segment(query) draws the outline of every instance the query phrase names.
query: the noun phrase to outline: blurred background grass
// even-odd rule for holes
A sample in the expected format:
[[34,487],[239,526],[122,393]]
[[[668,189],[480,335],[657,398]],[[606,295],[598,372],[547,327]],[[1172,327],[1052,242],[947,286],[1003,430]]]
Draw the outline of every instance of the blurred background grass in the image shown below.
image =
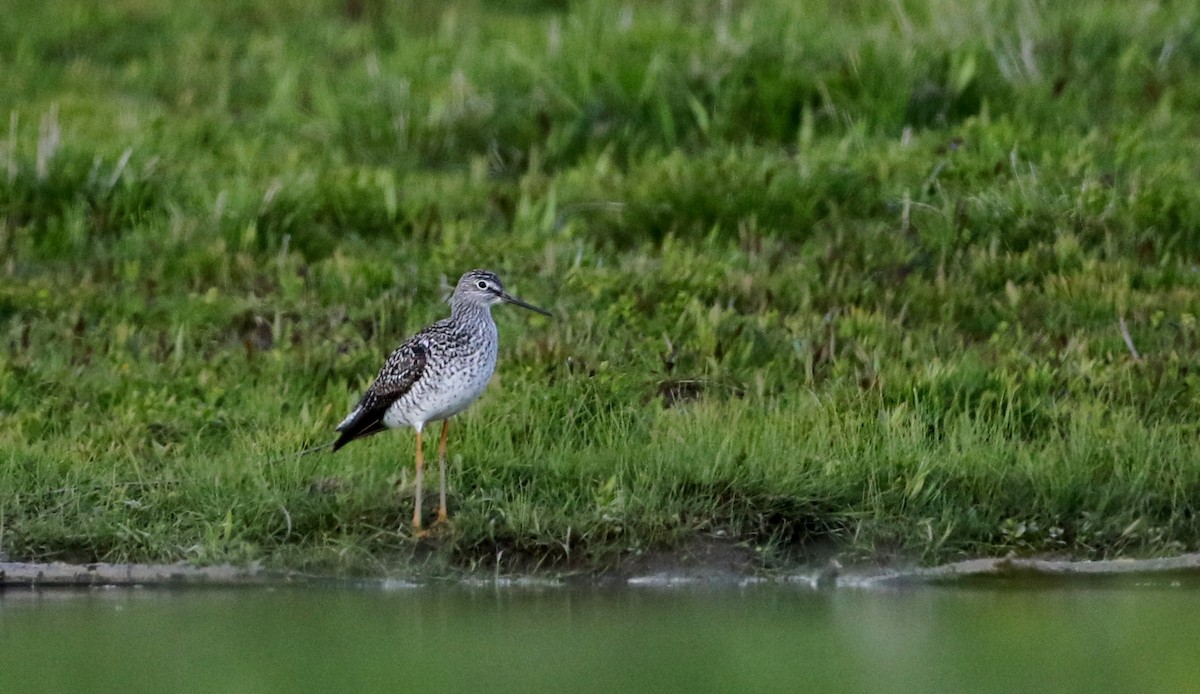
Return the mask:
[[[0,3],[0,103],[9,118],[0,145],[0,550],[12,558],[241,560],[368,569],[430,561],[440,566],[601,568],[712,537],[734,544],[759,566],[824,552],[930,561],[983,553],[1162,554],[1197,548],[1200,466],[1197,458],[1200,183],[1200,11],[1186,3],[898,2],[409,3],[368,0],[211,3]],[[435,547],[416,548],[402,532],[412,437],[389,433],[330,456],[271,460],[324,440],[398,341],[448,310],[439,300],[464,269],[495,268],[518,295],[556,311],[554,321],[501,311],[502,363],[488,396],[457,423],[451,444],[456,530]]]

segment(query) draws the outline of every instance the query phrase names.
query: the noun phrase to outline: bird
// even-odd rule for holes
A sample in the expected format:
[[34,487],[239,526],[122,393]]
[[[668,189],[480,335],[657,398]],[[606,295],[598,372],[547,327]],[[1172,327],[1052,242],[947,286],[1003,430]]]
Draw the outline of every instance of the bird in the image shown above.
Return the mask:
[[415,430],[415,505],[411,527],[421,533],[424,466],[422,435],[426,424],[442,421],[438,453],[439,475],[439,501],[437,524],[445,523],[448,518],[446,506],[446,448],[450,418],[464,410],[481,396],[494,373],[498,352],[498,333],[490,308],[499,303],[512,304],[546,316],[551,313],[512,296],[495,273],[484,269],[472,269],[461,276],[449,300],[451,315],[423,328],[391,352],[374,381],[351,411],[335,429],[341,436],[331,445],[334,452],[350,442],[388,429],[408,426]]

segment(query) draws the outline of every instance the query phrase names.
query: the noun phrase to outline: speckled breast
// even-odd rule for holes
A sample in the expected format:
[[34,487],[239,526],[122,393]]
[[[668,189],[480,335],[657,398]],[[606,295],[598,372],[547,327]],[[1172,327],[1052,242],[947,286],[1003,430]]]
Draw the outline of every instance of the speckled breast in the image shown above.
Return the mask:
[[420,429],[427,423],[448,418],[462,411],[481,396],[493,375],[497,359],[497,344],[495,340],[482,339],[459,345],[452,355],[433,347],[432,354],[447,357],[443,359],[433,358],[409,393],[392,405],[384,416],[384,424],[391,427],[407,425]]

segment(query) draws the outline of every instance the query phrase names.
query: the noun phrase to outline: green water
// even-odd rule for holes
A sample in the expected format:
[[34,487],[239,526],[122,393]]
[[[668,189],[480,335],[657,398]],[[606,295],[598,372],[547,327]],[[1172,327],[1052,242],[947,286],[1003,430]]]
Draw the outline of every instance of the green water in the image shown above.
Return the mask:
[[589,589],[407,588],[393,590],[317,589],[0,591],[0,691],[248,692],[265,691],[513,691],[670,691],[1057,692],[1200,692],[1200,588],[1163,583],[1147,587],[1105,588],[840,590],[819,592],[795,586]]

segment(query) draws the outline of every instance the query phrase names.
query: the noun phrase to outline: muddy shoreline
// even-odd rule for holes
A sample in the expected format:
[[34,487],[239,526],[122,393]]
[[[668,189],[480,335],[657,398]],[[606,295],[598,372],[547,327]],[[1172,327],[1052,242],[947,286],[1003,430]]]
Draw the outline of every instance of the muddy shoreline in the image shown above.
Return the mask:
[[[636,586],[791,584],[820,589],[845,588],[870,589],[892,589],[916,586],[957,585],[1053,585],[1059,583],[1117,583],[1121,585],[1200,585],[1200,553],[1190,553],[1168,558],[1085,561],[1009,558],[979,558],[926,568],[842,568],[835,560],[822,567],[811,567],[781,574],[763,575],[734,570],[727,565],[705,566],[682,562],[677,567],[661,566],[651,572],[637,572],[620,576],[600,576],[585,582],[610,585],[615,583]],[[128,587],[213,587],[353,584],[360,587],[420,587],[426,581],[389,578],[343,578],[242,566],[221,565],[200,567],[183,564],[42,563],[0,562],[0,588],[33,588],[121,586]],[[579,577],[565,579],[552,576],[509,576],[469,577],[458,582],[466,586],[532,586],[545,587],[579,585]]]

